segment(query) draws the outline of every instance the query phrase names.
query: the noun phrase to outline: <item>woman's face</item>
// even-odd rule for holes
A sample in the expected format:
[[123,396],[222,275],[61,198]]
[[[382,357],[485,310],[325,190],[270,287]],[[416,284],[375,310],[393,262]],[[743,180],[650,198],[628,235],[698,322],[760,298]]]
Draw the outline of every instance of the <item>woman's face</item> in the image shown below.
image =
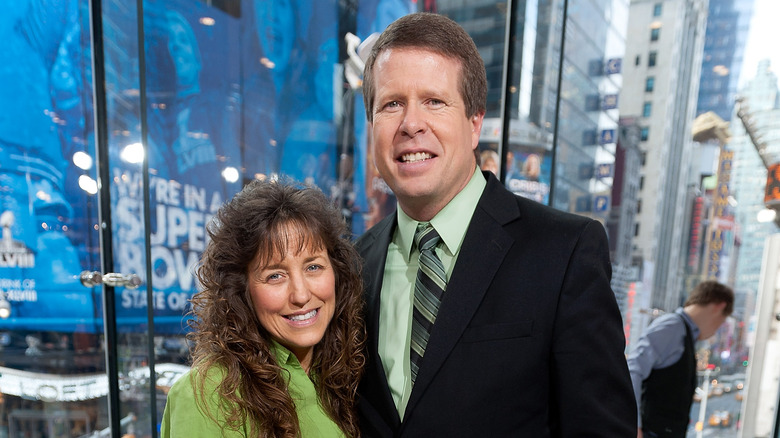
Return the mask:
[[296,253],[298,245],[292,238],[283,258],[277,257],[264,266],[259,266],[249,273],[249,290],[255,310],[261,324],[275,340],[295,354],[304,369],[308,372],[311,362],[313,348],[322,338],[334,314],[336,302],[335,291],[335,273],[326,250],[307,247]]

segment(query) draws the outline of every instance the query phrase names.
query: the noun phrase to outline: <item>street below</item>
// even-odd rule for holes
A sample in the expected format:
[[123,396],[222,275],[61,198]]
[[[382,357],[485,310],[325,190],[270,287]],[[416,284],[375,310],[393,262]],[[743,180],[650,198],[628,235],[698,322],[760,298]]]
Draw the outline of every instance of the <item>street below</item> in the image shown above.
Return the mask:
[[[741,424],[739,420],[742,401],[735,399],[736,391],[732,391],[721,395],[708,397],[706,405],[706,410],[703,423],[702,437],[721,438],[735,438],[739,435],[737,427]],[[693,438],[697,437],[695,426],[699,418],[699,414],[702,402],[694,402],[691,411],[691,422],[688,429],[687,438]],[[724,427],[720,426],[711,426],[709,422],[711,415],[717,411],[726,411],[730,413],[730,420],[728,426]]]

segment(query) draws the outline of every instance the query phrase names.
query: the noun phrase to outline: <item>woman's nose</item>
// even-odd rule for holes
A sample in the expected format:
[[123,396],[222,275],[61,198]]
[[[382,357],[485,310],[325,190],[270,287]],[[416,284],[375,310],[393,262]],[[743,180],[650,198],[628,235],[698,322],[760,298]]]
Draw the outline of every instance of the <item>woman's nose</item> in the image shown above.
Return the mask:
[[302,275],[295,275],[297,276],[292,276],[291,281],[290,302],[293,304],[301,307],[308,303],[311,298],[311,292],[309,287]]

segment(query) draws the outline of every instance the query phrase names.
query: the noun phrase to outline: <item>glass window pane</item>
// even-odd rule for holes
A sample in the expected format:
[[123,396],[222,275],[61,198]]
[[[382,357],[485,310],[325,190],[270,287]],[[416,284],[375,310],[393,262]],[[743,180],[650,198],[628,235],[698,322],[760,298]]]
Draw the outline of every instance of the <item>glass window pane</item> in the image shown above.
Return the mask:
[[[508,73],[512,87],[511,101],[507,102],[510,108],[509,134],[509,144],[505,145],[506,151],[506,161],[502,170],[506,185],[512,192],[545,204],[549,204],[553,156],[553,134],[555,127],[555,95],[558,90],[559,63],[562,40],[561,31],[563,13],[561,1],[547,2],[517,2],[514,19],[518,37],[514,40],[515,61]],[[598,94],[596,90],[583,90],[578,102],[582,111],[587,106],[598,106]],[[585,103],[590,97],[594,97],[589,104]],[[483,127],[483,142],[485,132]]]
[[652,113],[652,103],[650,102],[645,102],[643,106],[643,117],[650,117]]
[[108,424],[107,385],[103,332],[101,287],[85,287],[79,280],[81,271],[100,270],[96,175],[93,130],[89,5],[87,1],[64,1],[8,2],[3,4],[0,19],[3,47],[0,51],[0,103],[4,109],[0,122],[0,257],[0,307],[6,310],[0,317],[0,436],[77,436],[104,429]]

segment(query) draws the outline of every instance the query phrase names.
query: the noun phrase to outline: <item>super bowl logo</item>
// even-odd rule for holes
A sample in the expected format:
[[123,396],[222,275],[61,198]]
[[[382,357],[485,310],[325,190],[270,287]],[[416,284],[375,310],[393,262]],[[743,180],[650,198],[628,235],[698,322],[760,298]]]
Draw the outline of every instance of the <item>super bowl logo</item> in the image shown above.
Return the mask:
[[35,265],[35,258],[34,254],[23,242],[13,239],[12,228],[15,221],[15,217],[13,213],[9,211],[5,211],[0,216],[0,227],[2,227],[2,237],[0,237],[0,267],[15,268],[33,268]]

